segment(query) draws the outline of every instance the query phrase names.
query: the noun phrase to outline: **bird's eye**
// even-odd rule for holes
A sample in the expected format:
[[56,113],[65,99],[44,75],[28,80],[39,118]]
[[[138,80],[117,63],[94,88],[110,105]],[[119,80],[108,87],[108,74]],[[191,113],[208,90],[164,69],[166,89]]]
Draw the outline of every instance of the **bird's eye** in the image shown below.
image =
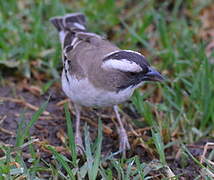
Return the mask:
[[145,74],[149,72],[149,68],[148,67],[144,67],[146,68],[143,68],[143,74]]

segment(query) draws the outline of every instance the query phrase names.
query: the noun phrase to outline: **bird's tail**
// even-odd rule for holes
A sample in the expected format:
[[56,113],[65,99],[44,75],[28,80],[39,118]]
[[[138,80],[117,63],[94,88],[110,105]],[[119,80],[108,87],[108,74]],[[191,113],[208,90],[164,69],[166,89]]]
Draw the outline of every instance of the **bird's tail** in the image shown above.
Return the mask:
[[78,30],[85,30],[86,28],[86,20],[84,14],[80,13],[70,13],[72,14],[68,14],[64,16],[60,16],[51,18],[50,21],[56,28],[59,32],[62,31],[71,30],[69,31]]
[[71,41],[73,38],[70,37],[66,38],[68,36],[72,36],[73,31],[74,33],[80,31],[85,31],[86,29],[86,19],[84,15],[85,14],[79,13],[72,13],[64,16],[59,16],[51,18],[50,21],[55,27],[59,33],[60,39],[63,46],[64,48],[67,43],[69,43],[70,45],[71,42],[67,42],[67,39]]

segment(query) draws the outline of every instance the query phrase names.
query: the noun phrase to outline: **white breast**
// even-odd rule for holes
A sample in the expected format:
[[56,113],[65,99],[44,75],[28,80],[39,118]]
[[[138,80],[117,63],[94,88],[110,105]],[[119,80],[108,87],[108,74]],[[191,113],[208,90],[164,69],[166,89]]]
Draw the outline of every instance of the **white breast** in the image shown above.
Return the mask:
[[116,104],[119,104],[125,101],[130,98],[133,93],[134,89],[130,87],[125,89],[118,92],[113,92],[101,89],[96,88],[89,82],[87,78],[79,80],[78,80],[73,76],[68,76],[69,84],[65,76],[65,72],[63,70],[62,77],[62,86],[63,90],[65,93],[73,102],[83,106],[103,106],[101,107],[108,106],[112,106]]

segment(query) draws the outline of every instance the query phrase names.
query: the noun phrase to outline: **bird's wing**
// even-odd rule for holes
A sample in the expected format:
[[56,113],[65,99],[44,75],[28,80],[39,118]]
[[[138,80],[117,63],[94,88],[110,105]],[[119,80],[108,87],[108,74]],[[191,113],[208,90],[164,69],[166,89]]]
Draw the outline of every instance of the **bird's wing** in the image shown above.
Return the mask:
[[[111,43],[100,36],[92,33],[82,32],[77,32],[71,44],[64,47],[64,54],[65,58],[69,59],[71,62],[75,67],[79,66],[82,70],[86,76],[90,74],[91,70],[97,72],[100,68],[104,58],[106,54],[107,54],[118,51],[120,49]],[[70,71],[72,72],[70,73],[74,73],[74,69]]]

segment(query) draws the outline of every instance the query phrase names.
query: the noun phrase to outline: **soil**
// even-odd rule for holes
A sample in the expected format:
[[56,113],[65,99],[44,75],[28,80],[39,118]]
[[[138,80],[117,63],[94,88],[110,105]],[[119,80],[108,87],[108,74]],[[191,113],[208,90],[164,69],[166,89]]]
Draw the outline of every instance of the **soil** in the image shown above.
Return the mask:
[[[37,107],[39,107],[50,97],[46,111],[50,113],[50,115],[42,115],[40,118],[31,129],[30,133],[34,138],[38,138],[40,142],[36,142],[35,145],[38,148],[39,156],[48,162],[51,162],[51,153],[43,147],[42,144],[49,144],[55,146],[57,150],[66,155],[70,156],[65,146],[66,132],[66,124],[63,106],[58,103],[62,104],[66,97],[61,90],[59,85],[51,87],[49,91],[43,95],[39,95],[37,91],[32,91],[33,88],[28,88],[14,84],[12,85],[7,85],[0,87],[0,120],[4,118],[4,120],[0,125],[1,130],[0,133],[0,144],[15,145],[16,141],[16,136],[18,125],[21,121],[21,116],[23,113],[27,123],[35,112],[36,111],[21,103],[13,100],[16,99],[20,99]],[[102,153],[105,155],[117,151],[118,145],[118,140],[116,132],[115,125],[112,120],[115,118],[111,108],[95,110],[97,109],[88,108],[83,110],[81,126],[82,129],[86,121],[89,125],[91,138],[94,140],[97,134],[97,128],[96,128],[98,116],[101,115],[104,125],[112,130],[112,132],[107,131],[105,132],[102,146]],[[199,175],[199,166],[195,164],[195,162],[189,159],[185,159],[183,155],[179,155],[179,148],[176,146],[166,150],[166,155],[169,166],[173,173],[179,176],[180,179],[193,179]],[[129,140],[132,144],[132,150],[128,152],[128,156],[139,155],[142,162],[150,162],[158,157],[156,153],[151,151],[145,146],[139,145],[138,141],[138,137],[134,136],[129,130],[130,134]],[[206,143],[201,140],[201,143],[189,146],[189,150],[195,158],[199,158],[203,152],[203,148],[200,147]],[[144,128],[145,130],[142,134],[141,138],[145,139],[145,141],[151,137],[149,128]],[[73,109],[71,104],[72,119],[74,119]],[[94,123],[88,123],[92,121]],[[139,129],[135,129],[136,132]]]

